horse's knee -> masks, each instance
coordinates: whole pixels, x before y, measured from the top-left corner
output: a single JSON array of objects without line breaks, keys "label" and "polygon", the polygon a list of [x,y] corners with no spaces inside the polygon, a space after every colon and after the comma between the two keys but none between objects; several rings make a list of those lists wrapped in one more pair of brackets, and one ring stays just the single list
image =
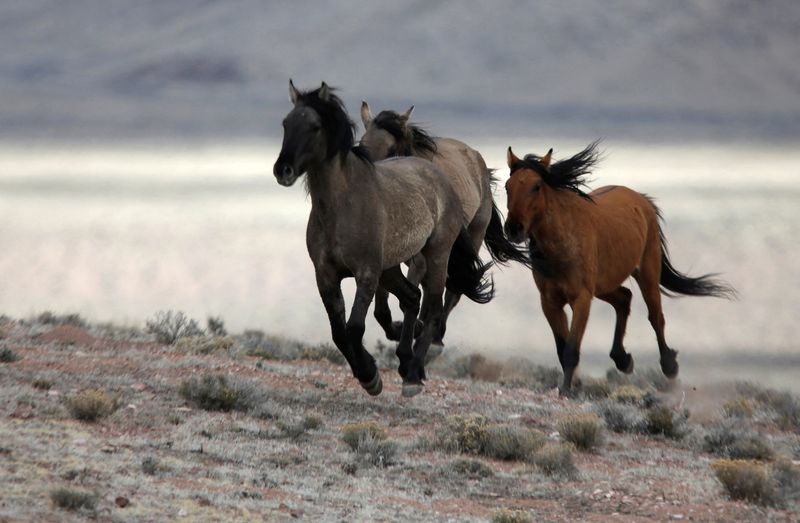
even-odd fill
[{"label": "horse's knee", "polygon": [[355,322],[351,323],[348,323],[346,327],[346,337],[353,347],[361,344],[365,330],[365,326],[363,322]]}]

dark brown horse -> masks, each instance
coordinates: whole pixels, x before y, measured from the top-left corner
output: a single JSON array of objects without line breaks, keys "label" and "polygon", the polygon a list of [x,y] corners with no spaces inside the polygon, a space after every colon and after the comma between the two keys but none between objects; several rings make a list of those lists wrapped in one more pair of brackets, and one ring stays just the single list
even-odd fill
[{"label": "dark brown horse", "polygon": [[[441,169],[460,201],[465,225],[477,253],[483,242],[494,261],[501,264],[511,261],[529,264],[528,253],[508,241],[503,231],[502,218],[493,200],[492,191],[494,180],[480,153],[463,142],[452,138],[434,137],[410,120],[414,105],[402,113],[384,109],[374,117],[367,101],[362,101],[361,116],[365,131],[360,141],[374,160],[382,160],[394,156],[417,157],[429,160]],[[394,340],[399,338],[399,324],[392,322],[386,293],[380,291],[376,295],[375,316],[388,338]],[[447,291],[441,326],[432,343],[441,344],[446,328],[446,322],[450,313],[459,301],[460,295]],[[408,278],[413,284],[418,280],[416,262],[410,259]]]},{"label": "dark brown horse", "polygon": [[[624,348],[622,343],[630,310],[631,291],[621,284],[631,275],[637,282],[648,309],[649,319],[657,338],[662,372],[671,379],[678,374],[677,352],[669,348],[664,337],[664,321],[660,293],[702,296],[732,297],[734,292],[732,288],[708,275],[693,278],[680,273],[671,264],[659,223],[660,211],[647,196],[622,186],[606,186],[586,194],[582,189],[585,177],[598,160],[595,142],[571,158],[551,165],[552,149],[543,157],[528,155],[521,159],[517,158],[509,146],[507,161],[511,174],[506,184],[509,214],[505,226],[509,239],[516,242],[529,241],[535,282],[540,292],[542,309],[554,334],[558,357],[564,373],[561,392],[567,394],[570,390],[574,373],[580,359],[580,346],[589,315],[592,298],[596,297],[612,305],[616,312],[616,326],[610,355],[619,370],[628,373],[633,372],[633,358]],[[568,325],[564,307],[568,304],[572,310],[572,324]]]},{"label": "dark brown horse", "polygon": [[[440,170],[430,162],[417,158],[401,158],[373,163],[360,148],[354,147],[354,127],[340,100],[324,82],[319,89],[301,93],[290,83],[290,96],[294,106],[283,121],[284,133],[282,149],[272,171],[281,185],[290,186],[301,176],[306,175],[306,186],[312,203],[307,229],[307,248],[314,266],[318,289],[329,318],[333,341],[348,361],[354,375],[369,394],[376,395],[382,391],[382,381],[373,357],[364,349],[362,342],[367,311],[377,289],[384,288],[399,298],[405,312],[397,352],[405,397],[420,393],[425,378],[424,359],[429,346],[438,329],[443,307],[442,296],[446,287],[479,302],[489,302],[494,290],[484,276],[489,266],[481,263],[472,245],[461,218],[458,198]],[[421,279],[424,294],[420,308],[420,291],[402,275],[400,264],[418,255],[424,263]],[[355,277],[357,289],[349,318],[345,321],[345,307],[340,284],[345,277]],[[425,326],[412,348],[413,333],[418,311]]]}]

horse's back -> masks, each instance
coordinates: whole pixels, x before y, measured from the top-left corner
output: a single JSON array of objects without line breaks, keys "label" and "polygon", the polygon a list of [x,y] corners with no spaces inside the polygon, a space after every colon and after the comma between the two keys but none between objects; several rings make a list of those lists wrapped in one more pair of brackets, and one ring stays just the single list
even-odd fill
[{"label": "horse's back", "polygon": [[445,175],[458,196],[467,219],[471,221],[479,209],[484,198],[491,198],[490,182],[485,162],[479,152],[459,140],[448,138],[436,138],[437,153],[432,159]]}]

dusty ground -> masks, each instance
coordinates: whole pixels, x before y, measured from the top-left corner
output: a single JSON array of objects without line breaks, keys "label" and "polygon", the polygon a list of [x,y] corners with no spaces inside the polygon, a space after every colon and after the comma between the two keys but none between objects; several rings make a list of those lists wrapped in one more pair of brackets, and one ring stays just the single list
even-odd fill
[{"label": "dusty ground", "polygon": [[[411,400],[400,397],[399,379],[393,370],[383,369],[384,391],[377,399],[365,395],[345,368],[325,360],[277,361],[249,355],[235,343],[203,355],[179,345],[161,345],[140,336],[127,340],[119,332],[81,326],[0,320],[0,347],[14,351],[21,359],[0,365],[0,521],[70,521],[91,518],[102,521],[275,521],[298,519],[309,521],[489,521],[502,508],[520,511],[536,521],[788,521],[800,518],[796,508],[768,508],[729,499],[708,465],[715,459],[696,445],[697,433],[681,439],[607,432],[606,442],[596,453],[576,453],[577,477],[551,480],[530,463],[498,461],[475,456],[494,471],[488,478],[469,478],[451,467],[461,456],[428,450],[425,444],[448,415],[481,414],[492,420],[531,426],[558,440],[557,422],[567,414],[593,410],[592,401],[559,398],[554,390],[543,392],[485,381],[444,378],[433,370],[425,392]],[[184,379],[211,373],[233,376],[250,383],[262,393],[264,416],[238,412],[210,412],[188,406],[177,391]],[[383,468],[358,462],[340,436],[343,424],[371,419],[384,427],[399,447],[395,462]],[[695,432],[718,419],[723,398],[680,384],[662,401],[692,411],[689,423]],[[97,387],[117,398],[119,408],[110,416],[92,423],[72,419],[64,398]],[[96,510],[68,511],[55,507],[49,495],[60,486],[98,494]],[[798,434],[763,426],[776,452],[798,461],[800,445]],[[281,427],[312,414],[322,418],[322,425],[298,435],[289,435]]]}]

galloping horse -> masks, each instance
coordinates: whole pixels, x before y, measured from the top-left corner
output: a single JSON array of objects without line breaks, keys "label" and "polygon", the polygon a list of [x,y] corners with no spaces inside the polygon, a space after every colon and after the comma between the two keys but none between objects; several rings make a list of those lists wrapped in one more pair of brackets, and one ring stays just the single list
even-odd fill
[{"label": "galloping horse", "polygon": [[[317,285],[329,318],[333,341],[348,361],[354,375],[369,395],[381,394],[382,381],[374,359],[363,347],[364,322],[370,302],[379,286],[397,296],[405,312],[397,353],[404,397],[420,393],[425,378],[424,359],[442,315],[442,296],[446,287],[479,302],[488,302],[493,295],[493,286],[484,278],[489,266],[480,262],[461,220],[458,198],[438,168],[430,162],[415,158],[394,159],[373,164],[362,148],[354,147],[354,125],[347,115],[341,101],[324,82],[318,90],[299,92],[290,81],[290,97],[294,106],[283,121],[284,134],[282,148],[272,171],[282,186],[291,186],[304,173],[312,205],[307,228],[307,248],[315,269]],[[424,263],[421,281],[424,293],[420,314],[425,326],[412,348],[413,332],[420,306],[420,290],[403,276],[400,264],[418,254]],[[345,308],[340,285],[344,277],[355,277],[357,289],[349,319],[345,323]]]},{"label": "galloping horse", "polygon": [[[604,186],[588,194],[582,191],[586,176],[599,159],[595,142],[571,158],[551,165],[552,149],[543,157],[528,155],[521,160],[508,148],[507,161],[511,174],[506,184],[509,214],[505,226],[509,239],[516,242],[529,241],[535,283],[540,292],[541,306],[554,335],[558,357],[564,374],[560,389],[563,394],[569,393],[574,373],[580,359],[580,345],[590,312],[591,301],[594,296],[612,305],[616,312],[616,326],[610,356],[619,370],[628,373],[633,371],[633,357],[624,350],[622,342],[630,310],[631,290],[621,285],[630,275],[636,280],[648,309],[649,320],[656,334],[662,372],[671,379],[678,374],[677,352],[669,348],[664,337],[664,320],[660,292],[699,296],[732,297],[736,291],[709,275],[691,277],[680,273],[671,264],[659,222],[662,214],[649,197],[622,186]],[[564,308],[568,303],[573,313],[569,328]]]},{"label": "galloping horse", "polygon": [[[386,110],[374,117],[367,102],[362,100],[361,117],[366,131],[360,141],[374,161],[396,156],[410,156],[423,158],[432,161],[444,174],[457,195],[461,205],[464,221],[476,252],[484,241],[493,260],[502,264],[513,260],[530,266],[527,253],[508,241],[504,233],[502,219],[492,197],[493,178],[481,155],[463,142],[451,138],[431,137],[424,129],[410,122],[413,106],[403,113]],[[387,293],[379,290],[376,299],[374,315],[390,340],[399,339],[399,323],[392,323]],[[447,318],[460,299],[460,295],[447,290],[441,326],[432,343],[441,344],[445,333]],[[408,277],[412,284],[418,282],[417,263],[411,259]]]}]

